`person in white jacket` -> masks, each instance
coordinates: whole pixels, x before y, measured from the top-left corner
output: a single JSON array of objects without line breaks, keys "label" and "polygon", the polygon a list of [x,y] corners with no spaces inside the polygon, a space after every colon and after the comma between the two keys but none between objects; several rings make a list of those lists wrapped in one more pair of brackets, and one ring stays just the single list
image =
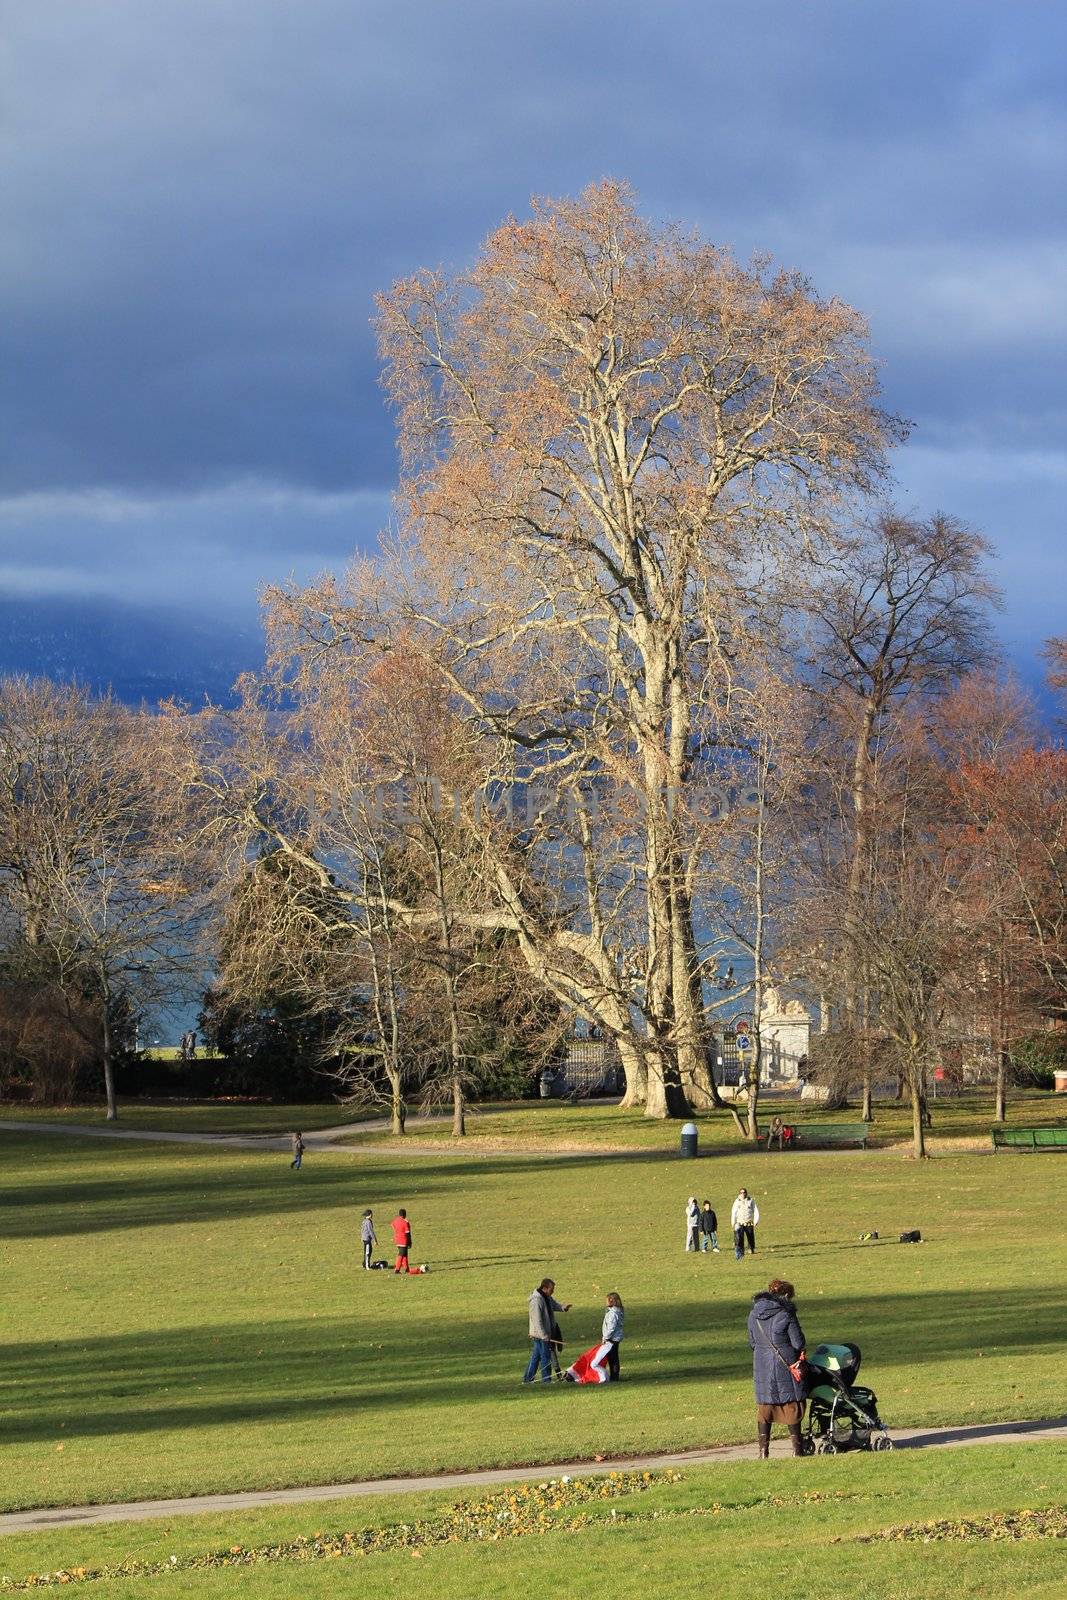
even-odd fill
[{"label": "person in white jacket", "polygon": [[616,1292],[612,1292],[607,1295],[607,1307],[604,1314],[602,1326],[602,1342],[610,1344],[611,1348],[607,1361],[609,1380],[618,1382],[620,1375],[619,1346],[624,1336],[624,1309],[620,1295]]},{"label": "person in white jacket", "polygon": [[758,1206],[745,1188],[741,1188],[733,1204],[731,1214],[731,1223],[734,1235],[735,1259],[739,1261],[744,1258],[746,1241],[750,1253],[755,1253],[755,1226],[759,1223],[760,1217]]},{"label": "person in white jacket", "polygon": [[700,1244],[699,1234],[700,1230],[700,1214],[698,1201],[695,1196],[689,1196],[686,1205],[686,1237],[685,1248],[686,1252],[699,1252]]}]

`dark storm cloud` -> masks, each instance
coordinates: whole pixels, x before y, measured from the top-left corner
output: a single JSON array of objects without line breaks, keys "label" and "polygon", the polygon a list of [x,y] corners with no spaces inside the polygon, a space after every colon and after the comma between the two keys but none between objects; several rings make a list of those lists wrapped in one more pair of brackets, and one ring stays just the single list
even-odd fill
[{"label": "dark storm cloud", "polygon": [[743,255],[765,248],[868,314],[890,406],[917,422],[915,456],[900,458],[903,495],[986,519],[1020,593],[1060,531],[1067,222],[1061,166],[1067,120],[1058,66],[1067,29],[1060,5],[840,0],[837,4],[512,0],[392,0],[82,0],[23,0],[8,18],[8,124],[0,166],[7,218],[0,273],[8,338],[0,581],[20,593],[90,590],[142,600],[207,587],[215,604],[249,603],[259,581],[334,563],[385,522],[395,463],[369,325],[373,292],[420,264],[463,264],[502,215],[525,209],[531,192],[572,193],[605,173],[631,179],[646,211],[690,222]]}]

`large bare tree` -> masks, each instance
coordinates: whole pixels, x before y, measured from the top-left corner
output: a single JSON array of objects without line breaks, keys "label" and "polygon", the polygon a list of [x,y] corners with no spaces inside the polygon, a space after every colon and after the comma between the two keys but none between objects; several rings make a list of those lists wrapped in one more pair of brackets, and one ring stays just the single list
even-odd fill
[{"label": "large bare tree", "polygon": [[998,594],[986,571],[991,547],[981,535],[941,513],[924,520],[886,512],[829,557],[814,586],[811,601],[815,619],[815,685],[823,700],[823,722],[818,761],[824,772],[823,796],[846,865],[845,909],[839,943],[819,949],[820,988],[836,1000],[839,1026],[860,1058],[864,1118],[872,1116],[868,982],[861,960],[866,895],[865,878],[872,868],[872,789],[877,763],[899,721],[900,707],[931,699],[996,657],[988,618]]},{"label": "large bare tree", "polygon": [[605,871],[596,829],[586,829],[592,852],[585,868],[568,852],[571,891],[549,917],[486,831],[486,912],[511,930],[538,981],[617,1040],[626,1067],[629,1099],[656,1115],[682,1110],[693,1091],[708,1094],[700,955],[692,899],[691,845],[676,800],[699,779],[702,751],[715,737],[716,707],[730,675],[735,632],[791,566],[806,559],[832,532],[850,495],[867,492],[879,481],[890,426],[879,410],[862,320],[843,303],[821,300],[803,278],[758,262],[747,268],[700,239],[643,221],[625,188],[606,182],[571,202],[537,202],[531,220],[505,223],[466,274],[417,273],[380,300],[379,323],[388,389],[397,411],[404,473],[399,505],[404,539],[382,611],[382,578],[361,566],[345,586],[290,596],[290,625],[304,636],[304,660],[326,647],[351,650],[354,662],[394,646],[401,621],[405,648],[432,662],[450,690],[455,712],[494,747],[489,764],[505,780],[608,787],[629,825],[608,838],[613,870]]}]

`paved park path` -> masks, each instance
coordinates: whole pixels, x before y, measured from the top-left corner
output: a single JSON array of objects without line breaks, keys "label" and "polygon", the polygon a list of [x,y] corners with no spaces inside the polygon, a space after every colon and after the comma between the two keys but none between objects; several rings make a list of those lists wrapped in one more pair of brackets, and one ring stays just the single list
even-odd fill
[{"label": "paved park path", "polygon": [[[0,1535],[197,1514],[235,1512],[265,1507],[438,1490],[456,1490],[521,1481],[543,1480],[563,1473],[589,1475],[613,1472],[752,1460],[753,1446],[748,1444],[593,1461],[572,1461],[533,1467],[517,1467],[426,1476],[400,1477],[336,1484],[67,1508],[44,1508],[0,1515]],[[1067,1417],[1050,1420],[981,1424],[949,1428],[892,1430],[892,1436],[897,1449],[941,1448],[993,1443],[1010,1444],[1067,1441]],[[787,1441],[772,1442],[773,1455],[786,1455]]]},{"label": "paved park path", "polygon": [[[71,1123],[54,1121],[0,1120],[0,1131],[58,1135],[144,1142],[221,1145],[248,1148],[288,1150],[292,1147],[290,1133],[248,1134],[151,1130],[124,1126]],[[347,1135],[388,1131],[390,1125],[388,1119],[382,1118],[309,1131],[303,1134],[306,1148],[334,1146],[336,1141]],[[446,1120],[431,1117],[429,1121]]]},{"label": "paved park path", "polygon": [[[151,1130],[124,1126],[71,1123],[55,1121],[0,1120],[0,1132],[86,1137],[96,1139],[195,1145],[291,1152],[290,1133],[238,1134],[189,1131]],[[627,1148],[579,1148],[522,1145],[516,1148],[456,1148],[453,1144],[430,1139],[412,1139],[402,1147],[405,1156],[445,1158],[461,1156],[469,1160],[495,1160],[502,1156],[565,1160],[577,1154],[601,1155],[606,1159],[619,1159],[631,1153]],[[348,1136],[390,1132],[389,1118],[380,1118],[303,1132],[306,1153],[328,1150],[357,1159],[375,1155],[391,1156],[401,1151],[399,1139],[392,1145],[365,1146],[340,1142]],[[451,1123],[451,1114],[419,1118],[420,1123]],[[841,1153],[851,1155],[863,1152],[851,1151]]]}]

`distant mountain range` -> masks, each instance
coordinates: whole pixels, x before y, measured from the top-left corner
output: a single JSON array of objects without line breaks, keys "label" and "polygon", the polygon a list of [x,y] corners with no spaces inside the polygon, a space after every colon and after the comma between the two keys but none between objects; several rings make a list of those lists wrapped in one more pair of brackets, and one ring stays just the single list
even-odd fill
[{"label": "distant mountain range", "polygon": [[220,704],[233,703],[232,687],[239,674],[262,664],[262,640],[257,628],[203,615],[96,598],[51,597],[22,599],[0,596],[0,676],[20,674],[63,680],[75,679],[97,691],[110,690],[125,703],[153,703],[172,696],[197,705],[207,699]]}]

